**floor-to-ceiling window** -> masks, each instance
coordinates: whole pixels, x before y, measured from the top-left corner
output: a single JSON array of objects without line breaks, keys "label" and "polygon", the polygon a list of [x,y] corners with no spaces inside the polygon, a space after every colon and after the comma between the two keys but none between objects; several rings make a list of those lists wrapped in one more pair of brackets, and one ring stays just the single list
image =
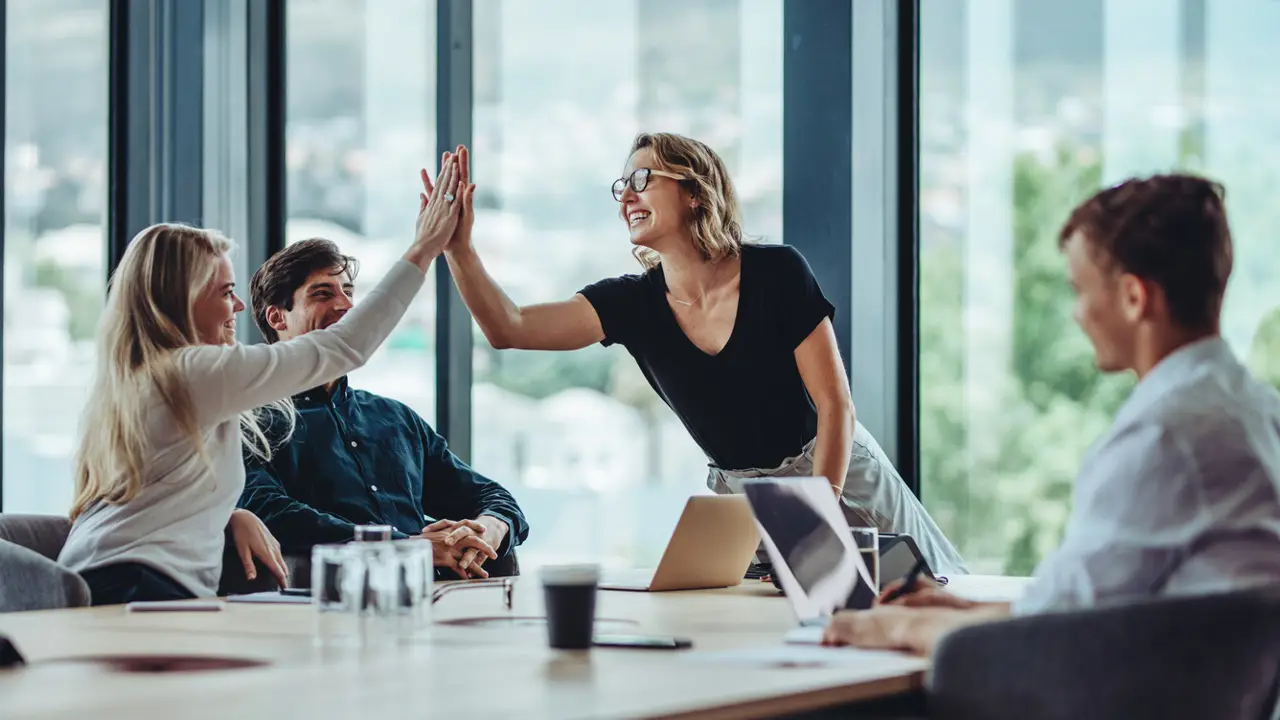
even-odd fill
[{"label": "floor-to-ceiling window", "polygon": [[[286,102],[287,244],[315,236],[332,240],[360,262],[355,299],[374,286],[411,243],[418,209],[419,168],[437,168],[439,161],[435,151],[436,83],[436,3],[429,0],[288,0],[286,23]],[[435,296],[433,271],[406,315],[383,347],[351,379],[351,385],[401,400],[433,424],[435,415]]]},{"label": "floor-to-ceiling window", "polygon": [[72,463],[80,417],[94,366],[93,335],[105,296],[105,244],[108,109],[107,84],[108,4],[99,0],[10,0],[6,2],[3,267],[4,271],[3,444],[3,507],[7,512],[66,513],[72,501]]},{"label": "floor-to-ceiling window", "polygon": [[[632,255],[609,185],[621,174],[633,137],[640,131],[675,131],[703,140],[724,157],[741,195],[747,232],[766,242],[782,242],[782,3],[778,0],[622,0],[546,0],[537,2],[482,2],[474,4],[474,174],[478,185],[475,244],[492,274],[518,303],[568,299],[582,287],[601,278],[641,270]],[[621,347],[591,347],[568,354],[492,350],[477,331],[474,355],[473,452],[475,467],[513,488],[535,527],[524,553],[533,560],[584,556],[619,564],[654,564],[684,496],[705,489],[706,459]]]},{"label": "floor-to-ceiling window", "polygon": [[1236,246],[1235,267],[1224,310],[1224,333],[1238,354],[1249,358],[1257,371],[1280,384],[1280,257],[1272,237],[1280,220],[1280,87],[1279,4],[1270,0],[1075,0],[923,0],[921,8],[920,151],[920,422],[921,486],[925,504],[978,571],[1027,573],[1059,540],[1069,509],[1070,488],[1082,454],[1106,427],[1133,382],[1129,377],[1101,377],[1095,370],[1089,343],[1071,321],[1072,295],[1054,238],[1071,207],[1094,191],[1127,177],[1177,169],[1199,172],[1224,182]]}]

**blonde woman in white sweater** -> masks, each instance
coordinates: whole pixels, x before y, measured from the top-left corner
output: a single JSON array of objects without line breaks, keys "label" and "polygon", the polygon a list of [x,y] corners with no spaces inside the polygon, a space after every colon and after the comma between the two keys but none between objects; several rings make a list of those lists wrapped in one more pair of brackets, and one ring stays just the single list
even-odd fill
[{"label": "blonde woman in white sweater", "polygon": [[236,314],[245,308],[236,293],[230,241],[213,231],[168,224],[154,225],[134,237],[112,279],[98,338],[98,369],[85,413],[75,469],[76,499],[71,513],[74,524],[59,561],[87,579],[95,605],[215,595],[221,571],[226,526],[270,566],[280,567],[277,543],[253,515],[232,517],[244,484],[242,443],[266,458],[270,453],[254,415],[256,408],[287,401],[294,393],[334,380],[360,367],[389,335],[424,282],[425,272],[453,233],[461,204],[456,196],[472,188],[460,188],[456,159],[446,154],[439,179],[448,190],[422,202],[412,246],[367,297],[336,324],[283,343],[245,345],[235,343]]}]

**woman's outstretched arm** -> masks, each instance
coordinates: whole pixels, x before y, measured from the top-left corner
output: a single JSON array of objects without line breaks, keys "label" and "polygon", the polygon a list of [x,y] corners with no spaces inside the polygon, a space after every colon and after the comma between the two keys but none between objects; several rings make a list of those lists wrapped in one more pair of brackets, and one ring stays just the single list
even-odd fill
[{"label": "woman's outstretched arm", "polygon": [[[567,301],[520,306],[513,302],[487,271],[471,243],[471,232],[475,217],[473,201],[475,185],[470,183],[469,154],[466,148],[459,146],[457,153],[462,179],[462,213],[458,227],[444,251],[451,273],[466,306],[476,320],[489,343],[496,349],[575,350],[604,340],[604,331],[595,309],[585,297],[578,295]],[[434,189],[425,170],[422,174],[423,198],[430,199]]]}]

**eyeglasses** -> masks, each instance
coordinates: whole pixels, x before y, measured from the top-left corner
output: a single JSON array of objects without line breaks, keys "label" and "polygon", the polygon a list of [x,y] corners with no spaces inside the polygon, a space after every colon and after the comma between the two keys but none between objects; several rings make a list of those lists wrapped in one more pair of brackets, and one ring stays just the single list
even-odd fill
[{"label": "eyeglasses", "polygon": [[675,180],[685,180],[684,176],[664,171],[647,168],[638,168],[631,173],[629,177],[620,178],[613,183],[612,188],[613,197],[620,202],[628,184],[635,193],[642,193],[647,187],[650,177],[654,175]]}]

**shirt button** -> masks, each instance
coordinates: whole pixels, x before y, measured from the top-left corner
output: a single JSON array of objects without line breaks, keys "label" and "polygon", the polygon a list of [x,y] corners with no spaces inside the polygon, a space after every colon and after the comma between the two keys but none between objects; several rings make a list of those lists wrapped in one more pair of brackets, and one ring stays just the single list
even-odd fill
[{"label": "shirt button", "polygon": [[370,488],[371,491],[376,493],[378,490],[377,486],[375,485],[371,485]]},{"label": "shirt button", "polygon": [[358,447],[358,445],[357,441],[353,440],[350,443],[351,447],[356,448],[354,447]]}]

